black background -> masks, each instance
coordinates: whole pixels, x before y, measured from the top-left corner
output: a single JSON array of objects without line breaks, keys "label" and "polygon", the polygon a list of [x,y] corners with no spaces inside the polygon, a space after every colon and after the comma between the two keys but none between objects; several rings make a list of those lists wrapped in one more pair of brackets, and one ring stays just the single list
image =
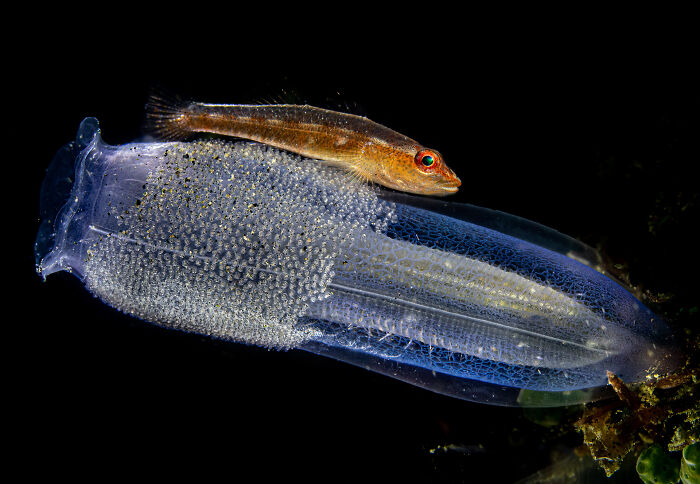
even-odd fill
[{"label": "black background", "polygon": [[[435,24],[408,25],[386,41],[373,38],[377,25],[358,24],[347,29],[316,31],[311,24],[299,25],[272,39],[266,19],[256,19],[251,30],[242,31],[234,21],[217,36],[183,11],[178,23],[132,23],[128,15],[117,28],[102,31],[100,22],[62,25],[36,47],[16,56],[15,87],[8,94],[8,205],[13,218],[5,231],[13,288],[5,305],[21,308],[8,322],[7,354],[19,353],[5,366],[12,384],[6,396],[18,407],[11,415],[14,447],[27,474],[143,477],[224,475],[231,479],[250,472],[260,478],[299,478],[312,481],[513,482],[549,464],[551,448],[580,444],[580,435],[542,428],[526,418],[521,409],[497,408],[448,398],[348,365],[296,351],[281,353],[160,329],[111,310],[84,290],[78,280],[67,274],[52,275],[44,284],[34,272],[32,246],[38,223],[39,190],[43,174],[57,148],[74,138],[79,122],[86,116],[98,117],[105,142],[116,145],[139,138],[144,105],[149,87],[156,83],[197,100],[222,103],[253,102],[275,98],[358,112],[439,150],[464,183],[453,200],[498,209],[543,223],[600,248],[615,263],[624,264],[633,284],[651,292],[673,294],[672,303],[651,306],[682,326],[698,322],[686,313],[696,307],[697,239],[692,235],[697,222],[700,100],[694,57],[678,51],[687,41],[659,45],[652,24],[611,45],[599,30],[585,28],[563,41],[567,26],[548,33],[524,27],[514,32],[498,23],[475,33],[474,19],[447,39]],[[432,451],[448,444],[472,446],[461,452]]]}]

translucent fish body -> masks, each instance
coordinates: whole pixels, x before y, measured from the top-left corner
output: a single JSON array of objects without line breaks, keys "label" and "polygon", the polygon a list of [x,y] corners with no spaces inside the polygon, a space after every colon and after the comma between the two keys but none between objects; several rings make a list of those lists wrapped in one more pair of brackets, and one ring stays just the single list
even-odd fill
[{"label": "translucent fish body", "polygon": [[255,141],[296,153],[311,159],[318,159],[346,170],[358,178],[409,193],[440,196],[454,194],[462,182],[445,163],[440,154],[389,128],[364,117],[305,105],[275,104],[268,105],[212,104],[179,101],[154,92],[146,106],[147,127],[161,140],[185,139],[196,133],[210,133]]},{"label": "translucent fish body", "polygon": [[[38,272],[43,276],[65,269],[80,277],[88,289],[111,306],[158,325],[276,349],[302,349],[357,364],[430,389],[465,399],[505,405],[523,404],[521,389],[565,396],[550,405],[595,399],[596,391],[570,392],[604,386],[608,369],[627,381],[642,380],[649,370],[667,366],[666,326],[625,288],[583,262],[593,264],[585,246],[544,227],[505,214],[448,203],[439,204],[354,183],[339,170],[253,143],[140,143],[111,147],[100,140],[96,119],[85,119],[77,140],[58,153],[42,187],[42,222],[36,246]],[[473,222],[480,217],[490,220],[481,225]],[[498,224],[511,228],[494,230]]]}]

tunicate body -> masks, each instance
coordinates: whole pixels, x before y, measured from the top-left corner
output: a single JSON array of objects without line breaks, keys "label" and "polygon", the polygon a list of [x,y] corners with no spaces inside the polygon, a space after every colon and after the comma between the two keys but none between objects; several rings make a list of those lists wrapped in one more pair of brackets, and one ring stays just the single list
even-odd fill
[{"label": "tunicate body", "polygon": [[553,405],[595,399],[609,369],[628,382],[643,379],[649,370],[668,366],[667,327],[625,288],[595,268],[594,252],[582,244],[543,226],[495,211],[390,192],[360,183],[339,169],[255,143],[213,141],[156,143],[148,142],[111,146],[101,142],[97,120],[88,117],[81,125],[76,141],[58,151],[42,187],[42,222],[36,244],[37,270],[44,277],[62,269],[80,277],[87,289],[112,307],[161,326],[277,349],[301,349],[347,361],[457,398],[504,405],[528,405],[518,398],[521,390],[560,396],[535,405]]}]

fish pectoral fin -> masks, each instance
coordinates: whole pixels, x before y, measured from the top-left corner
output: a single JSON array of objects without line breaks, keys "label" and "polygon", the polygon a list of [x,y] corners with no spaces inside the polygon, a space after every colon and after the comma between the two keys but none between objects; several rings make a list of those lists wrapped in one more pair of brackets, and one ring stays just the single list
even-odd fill
[{"label": "fish pectoral fin", "polygon": [[319,160],[319,163],[339,168],[346,172],[348,176],[347,179],[351,184],[360,183],[372,183],[374,180],[370,173],[363,169],[362,164],[358,162],[358,158],[354,152],[348,150],[347,152],[343,151],[338,151],[336,159]]},{"label": "fish pectoral fin", "polygon": [[357,170],[361,165],[360,159],[357,155],[356,150],[350,149],[334,149],[333,153],[325,159],[319,159],[319,162],[331,166],[343,168],[349,171]]}]

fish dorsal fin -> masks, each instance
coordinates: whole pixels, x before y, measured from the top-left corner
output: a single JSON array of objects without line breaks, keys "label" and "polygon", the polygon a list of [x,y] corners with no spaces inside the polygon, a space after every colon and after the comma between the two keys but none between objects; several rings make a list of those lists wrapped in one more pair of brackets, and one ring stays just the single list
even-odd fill
[{"label": "fish dorsal fin", "polygon": [[258,98],[255,104],[283,104],[300,105],[309,104],[306,99],[295,90],[282,88],[279,92],[267,94]]},{"label": "fish dorsal fin", "polygon": [[272,93],[261,96],[256,99],[256,104],[277,104],[308,105],[320,108],[367,117],[365,109],[359,102],[344,94],[342,89],[335,89],[325,94],[309,96],[297,90],[290,88],[283,88],[277,93]]}]

